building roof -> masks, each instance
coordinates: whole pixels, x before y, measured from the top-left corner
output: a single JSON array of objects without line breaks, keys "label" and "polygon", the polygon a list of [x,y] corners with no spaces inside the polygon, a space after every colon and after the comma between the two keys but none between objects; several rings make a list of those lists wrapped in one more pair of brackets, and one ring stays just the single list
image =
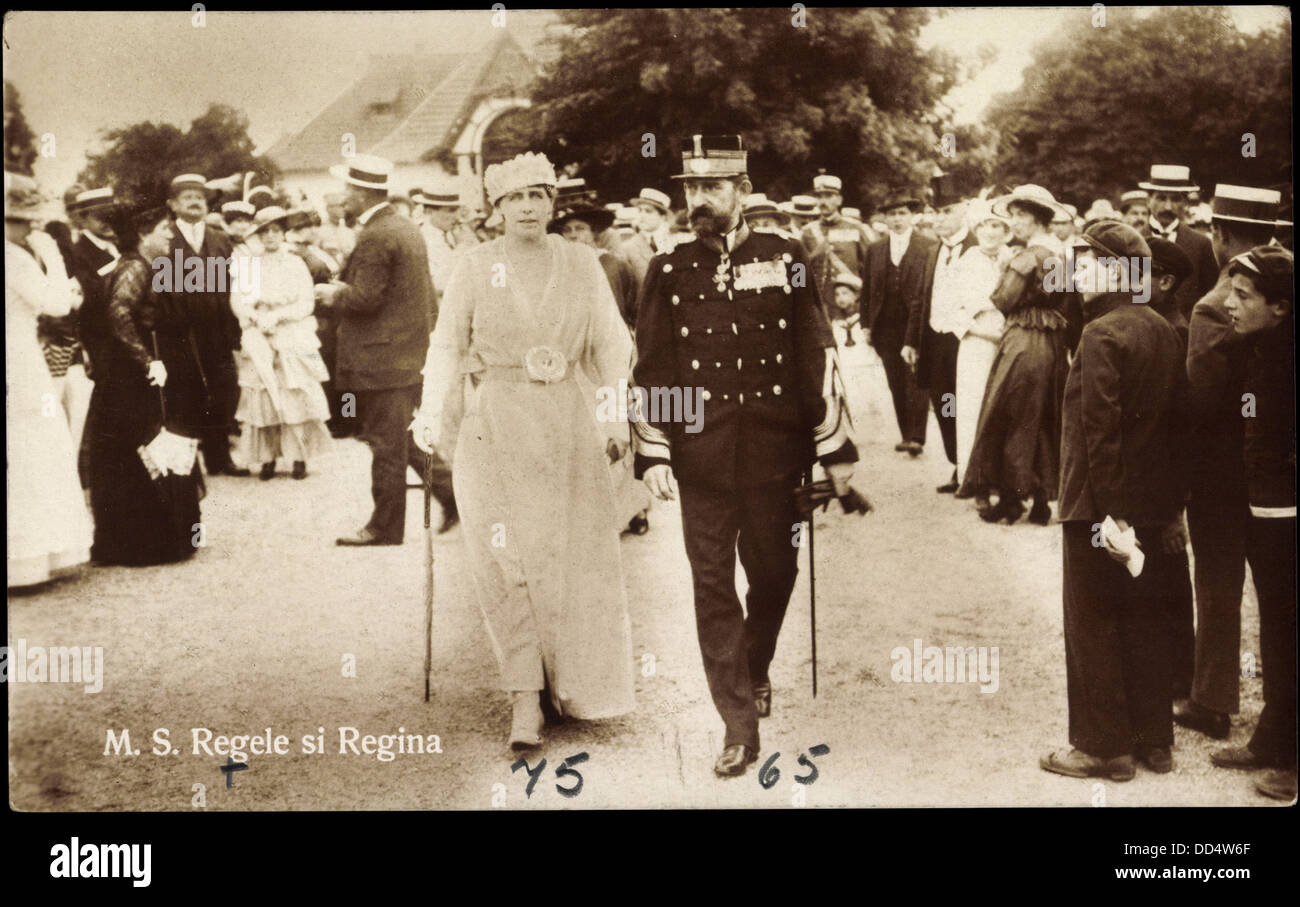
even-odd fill
[{"label": "building roof", "polygon": [[340,161],[342,135],[350,133],[356,137],[356,152],[377,154],[399,164],[425,161],[450,148],[478,101],[484,97],[525,94],[537,64],[524,53],[507,30],[483,47],[460,53],[373,55],[367,72],[301,130],[276,142],[266,154],[285,172],[320,171]]}]

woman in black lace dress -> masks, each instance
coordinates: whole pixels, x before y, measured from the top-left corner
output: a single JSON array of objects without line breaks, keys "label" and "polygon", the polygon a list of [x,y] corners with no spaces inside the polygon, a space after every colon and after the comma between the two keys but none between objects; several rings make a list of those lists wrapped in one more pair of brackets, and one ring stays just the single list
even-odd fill
[{"label": "woman in black lace dress", "polygon": [[[82,337],[94,370],[95,382],[86,428],[87,466],[94,525],[93,561],[98,565],[152,565],[179,561],[194,555],[202,482],[197,463],[189,476],[168,475],[160,481],[151,476],[139,454],[139,448],[150,443],[163,425],[162,386],[167,390],[167,428],[177,434],[192,434],[180,427],[193,422],[192,408],[203,405],[202,396],[194,393],[189,375],[197,370],[187,331],[179,322],[180,313],[167,313],[162,299],[151,289],[155,273],[149,262],[166,257],[173,229],[165,208],[155,208],[136,216],[124,246],[136,245],[109,277],[109,291],[98,305],[87,305],[82,316]],[[160,355],[155,355],[155,332]]]}]

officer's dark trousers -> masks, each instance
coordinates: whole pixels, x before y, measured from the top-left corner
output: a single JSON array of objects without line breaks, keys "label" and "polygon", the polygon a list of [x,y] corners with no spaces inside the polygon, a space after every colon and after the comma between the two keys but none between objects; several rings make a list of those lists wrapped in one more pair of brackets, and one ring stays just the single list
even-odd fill
[{"label": "officer's dark trousers", "polygon": [[1195,665],[1191,699],[1197,704],[1213,711],[1229,714],[1239,711],[1241,619],[1242,591],[1245,578],[1245,544],[1249,511],[1244,498],[1216,496],[1194,492],[1187,508],[1187,520],[1194,560],[1195,610]]},{"label": "officer's dark trousers", "polygon": [[878,318],[876,327],[872,329],[872,346],[881,358],[891,395],[902,440],[925,444],[927,429],[929,401],[927,396],[917,385],[913,371],[901,358],[905,315],[901,316],[902,323],[885,321],[887,311]]},{"label": "officer's dark trousers", "polygon": [[[759,486],[727,491],[717,491],[684,484],[679,485],[685,545],[692,572],[698,637],[710,693],[725,725],[724,746],[740,744],[759,749],[758,722],[752,686],[766,680],[797,572],[796,528],[801,520],[794,505],[793,490],[799,481],[797,476]],[[744,613],[736,593],[735,568],[737,549],[748,584]]]},{"label": "officer's dark trousers", "polygon": [[1249,745],[1251,752],[1273,764],[1295,770],[1297,757],[1296,536],[1296,518],[1263,518],[1250,516],[1246,539],[1246,549],[1259,605],[1261,664],[1263,675],[1264,706]]},{"label": "officer's dark trousers", "polygon": [[[926,350],[928,395],[940,428],[945,454],[950,463],[956,467],[956,374],[959,340],[953,333],[931,331],[926,327]],[[923,429],[921,440],[925,441]],[[922,417],[923,424],[927,417]]]},{"label": "officer's dark trousers", "polygon": [[1093,525],[1085,521],[1063,522],[1063,570],[1064,625],[1070,745],[1092,756],[1107,759],[1129,754],[1141,746],[1173,746],[1171,681],[1167,623],[1160,597],[1169,584],[1177,560],[1161,552],[1159,527],[1137,527],[1137,536],[1147,559],[1141,576],[1132,579],[1124,566],[1110,559],[1103,548],[1093,546]]},{"label": "officer's dark trousers", "polygon": [[406,505],[406,471],[409,460],[409,427],[421,393],[421,384],[403,387],[356,392],[357,411],[361,424],[361,439],[370,446],[372,454],[371,480],[374,510],[367,526],[377,537],[400,543],[404,537]]}]

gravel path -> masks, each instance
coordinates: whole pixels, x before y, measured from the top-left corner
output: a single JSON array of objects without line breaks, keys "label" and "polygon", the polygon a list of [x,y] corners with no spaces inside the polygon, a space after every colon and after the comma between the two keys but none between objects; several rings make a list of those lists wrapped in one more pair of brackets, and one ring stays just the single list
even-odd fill
[{"label": "gravel path", "polygon": [[[986,526],[967,503],[933,492],[950,474],[934,423],[926,453],[915,461],[893,451],[896,436],[882,369],[867,346],[843,351],[863,459],[855,481],[878,509],[863,519],[834,512],[817,517],[819,696],[811,698],[807,571],[802,568],[773,665],[774,715],[762,723],[762,762],[777,751],[779,779],[765,790],[756,767],[741,779],[718,781],[710,770],[721,743],[721,727],[708,696],[695,636],[689,577],[676,506],[655,506],[649,535],[622,540],[637,662],[638,710],[618,720],[561,725],[528,762],[548,761],[528,798],[525,775],[504,743],[510,718],[463,559],[459,529],[436,541],[435,669],[431,704],[422,702],[423,544],[418,493],[411,493],[407,542],[402,548],[338,549],[332,540],[368,515],[368,451],[346,440],[303,481],[216,478],[203,505],[207,546],[188,564],[163,568],[93,570],[9,600],[10,644],[103,646],[106,675],[101,692],[89,696],[76,684],[9,683],[11,802],[20,810],[193,810],[200,791],[209,810],[862,806],[1117,805],[1263,805],[1248,775],[1212,769],[1206,756],[1217,743],[1178,728],[1174,774],[1105,785],[1048,775],[1036,767],[1041,752],[1067,744],[1059,528]],[[998,647],[997,692],[983,693],[975,683],[898,683],[891,678],[892,650],[924,646]],[[289,738],[286,755],[252,755],[227,789],[218,754],[192,753],[191,728],[257,736],[268,728]],[[439,735],[440,754],[340,754],[340,727],[365,735]],[[1246,678],[1232,741],[1243,743],[1260,708],[1261,680]],[[795,784],[799,754],[827,745],[813,784]],[[1257,610],[1249,586],[1243,613],[1243,652],[1257,652]],[[107,731],[129,729],[138,756],[105,755]],[[579,795],[560,795],[578,779],[555,774],[563,759],[584,752]],[[167,727],[174,752],[155,755],[153,732]],[[323,728],[324,753],[300,751]]]}]

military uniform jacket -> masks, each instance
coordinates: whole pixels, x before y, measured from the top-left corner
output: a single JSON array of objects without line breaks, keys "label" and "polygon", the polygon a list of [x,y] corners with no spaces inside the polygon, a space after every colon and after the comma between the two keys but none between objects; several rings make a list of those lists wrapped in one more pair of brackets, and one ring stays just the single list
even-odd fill
[{"label": "military uniform jacket", "polygon": [[[807,278],[807,262],[800,242],[774,233],[751,231],[743,222],[723,240],[729,255],[701,239],[687,241],[652,259],[638,302],[634,399],[642,408],[631,411],[637,477],[655,464],[670,464],[678,481],[718,489],[748,487],[795,474],[809,467],[815,456],[825,464],[858,460],[834,340],[814,285]],[[662,403],[678,395],[690,397],[699,407],[694,425]]]},{"label": "military uniform jacket", "polygon": [[803,246],[809,256],[815,283],[823,304],[829,307],[834,307],[834,277],[841,268],[860,278],[865,278],[866,272],[867,248],[876,240],[870,229],[861,223],[837,215],[837,220],[828,226],[819,220],[809,223],[802,231]]}]

